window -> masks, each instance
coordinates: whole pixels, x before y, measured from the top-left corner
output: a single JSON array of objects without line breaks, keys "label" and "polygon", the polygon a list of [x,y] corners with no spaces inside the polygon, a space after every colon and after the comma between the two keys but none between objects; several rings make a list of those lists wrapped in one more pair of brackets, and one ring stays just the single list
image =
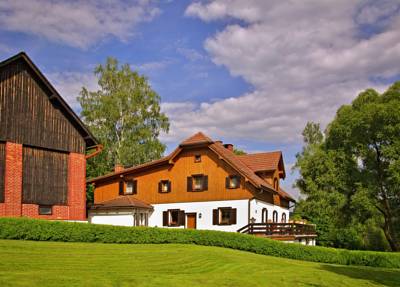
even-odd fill
[{"label": "window", "polygon": [[228,177],[226,177],[226,188],[229,189],[235,189],[240,187],[240,177],[236,175],[232,175]]},{"label": "window", "polygon": [[234,208],[228,207],[224,207],[222,208],[214,209],[213,212],[213,225],[231,225],[236,224],[237,210]]},{"label": "window", "polygon": [[163,212],[163,226],[180,226],[185,225],[185,212],[182,210],[176,209],[172,209]]},{"label": "window", "polygon": [[133,181],[127,181],[126,186],[126,190],[125,194],[128,195],[136,194],[137,192],[137,181],[135,180],[131,180]]},{"label": "window", "polygon": [[52,206],[44,206],[40,205],[39,208],[39,215],[52,215]]},{"label": "window", "polygon": [[195,159],[194,162],[197,163],[201,162],[201,155],[195,155]]},{"label": "window", "polygon": [[192,175],[192,176],[187,178],[187,191],[203,191],[208,190],[208,176],[204,175]]},{"label": "window", "polygon": [[267,223],[268,221],[268,212],[267,208],[263,208],[262,211],[262,223]]},{"label": "window", "polygon": [[124,195],[124,182],[121,180],[119,183],[119,195]]},{"label": "window", "polygon": [[134,213],[134,225],[137,226],[148,226],[148,213],[145,211],[141,211],[139,210],[138,212]]},{"label": "window", "polygon": [[286,223],[286,213],[282,213],[281,221],[282,223]]},{"label": "window", "polygon": [[277,223],[278,221],[278,212],[277,211],[273,211],[273,223]]},{"label": "window", "polygon": [[166,193],[171,192],[171,182],[168,180],[161,180],[159,183],[158,188],[158,192],[161,193]]}]

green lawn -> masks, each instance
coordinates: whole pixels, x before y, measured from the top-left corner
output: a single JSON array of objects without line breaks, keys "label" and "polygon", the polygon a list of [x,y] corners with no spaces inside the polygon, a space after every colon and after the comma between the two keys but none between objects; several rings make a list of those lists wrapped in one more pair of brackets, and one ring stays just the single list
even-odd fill
[{"label": "green lawn", "polygon": [[67,243],[0,240],[0,286],[135,286],[302,286],[400,286],[400,270],[366,267],[342,266],[307,262],[278,258],[222,248],[175,244],[163,245],[129,245],[86,243]]}]

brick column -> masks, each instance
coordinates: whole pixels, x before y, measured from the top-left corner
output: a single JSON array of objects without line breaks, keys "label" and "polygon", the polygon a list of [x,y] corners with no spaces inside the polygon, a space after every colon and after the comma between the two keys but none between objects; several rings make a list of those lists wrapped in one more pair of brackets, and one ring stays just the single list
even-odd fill
[{"label": "brick column", "polygon": [[74,220],[86,220],[86,159],[84,154],[70,153],[68,161],[68,197],[69,215],[69,219]]},{"label": "brick column", "polygon": [[22,152],[23,151],[22,144],[7,142],[5,150],[6,154],[5,169],[5,210],[5,216],[21,216],[22,210],[22,180],[23,172],[22,167],[23,163]]}]

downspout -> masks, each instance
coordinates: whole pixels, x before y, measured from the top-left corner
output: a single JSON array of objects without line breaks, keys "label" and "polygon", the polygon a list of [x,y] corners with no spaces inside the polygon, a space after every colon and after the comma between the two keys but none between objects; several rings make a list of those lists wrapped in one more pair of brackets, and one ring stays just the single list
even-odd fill
[{"label": "downspout", "polygon": [[95,149],[95,152],[94,152],[85,156],[86,160],[96,156],[103,150],[103,145],[99,144],[88,148],[87,150]]}]

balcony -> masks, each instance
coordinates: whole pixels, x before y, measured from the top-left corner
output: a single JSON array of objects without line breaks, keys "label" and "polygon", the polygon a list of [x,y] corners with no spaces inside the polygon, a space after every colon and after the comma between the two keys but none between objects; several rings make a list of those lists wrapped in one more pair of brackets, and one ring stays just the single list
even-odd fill
[{"label": "balcony", "polygon": [[[237,230],[237,232],[241,233],[254,235],[263,237],[267,237],[275,240],[304,243],[308,245],[315,245],[315,238],[317,237],[316,230],[316,226],[313,224],[291,223],[251,223]],[[312,243],[308,244],[310,240]]]}]

